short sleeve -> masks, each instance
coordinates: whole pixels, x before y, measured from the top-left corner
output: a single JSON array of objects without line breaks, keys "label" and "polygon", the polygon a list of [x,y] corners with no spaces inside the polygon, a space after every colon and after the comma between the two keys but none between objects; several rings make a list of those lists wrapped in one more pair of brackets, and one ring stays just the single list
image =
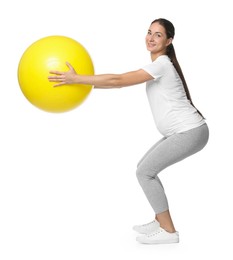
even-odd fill
[{"label": "short sleeve", "polygon": [[156,80],[160,78],[164,75],[165,70],[164,61],[163,63],[161,59],[156,59],[154,62],[147,65],[141,68],[149,74]]}]

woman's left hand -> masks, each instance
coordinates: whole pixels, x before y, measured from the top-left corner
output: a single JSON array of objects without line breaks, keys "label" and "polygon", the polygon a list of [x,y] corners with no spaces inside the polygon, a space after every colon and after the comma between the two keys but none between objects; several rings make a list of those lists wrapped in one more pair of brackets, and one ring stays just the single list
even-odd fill
[{"label": "woman's left hand", "polygon": [[75,70],[69,62],[66,62],[66,64],[69,69],[68,71],[64,72],[53,70],[52,69],[49,73],[54,75],[49,76],[48,79],[51,82],[58,82],[58,84],[55,84],[54,87],[55,87],[67,84],[75,84],[75,80],[78,74],[77,74]]}]

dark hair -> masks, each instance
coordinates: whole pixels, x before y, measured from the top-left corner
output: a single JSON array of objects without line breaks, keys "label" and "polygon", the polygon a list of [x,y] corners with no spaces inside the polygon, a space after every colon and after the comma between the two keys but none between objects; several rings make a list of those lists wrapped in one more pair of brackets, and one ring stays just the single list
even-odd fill
[{"label": "dark hair", "polygon": [[[180,77],[184,87],[186,94],[186,95],[192,106],[196,108],[193,103],[191,97],[187,84],[180,66],[176,57],[175,50],[173,45],[172,43],[167,47],[167,51],[166,53],[171,60],[177,72]],[[157,23],[164,27],[166,34],[166,35],[168,39],[171,38],[173,39],[175,35],[175,29],[172,23],[169,21],[163,18],[160,18],[155,20],[150,24]],[[196,111],[204,118],[200,111],[198,110]]]}]

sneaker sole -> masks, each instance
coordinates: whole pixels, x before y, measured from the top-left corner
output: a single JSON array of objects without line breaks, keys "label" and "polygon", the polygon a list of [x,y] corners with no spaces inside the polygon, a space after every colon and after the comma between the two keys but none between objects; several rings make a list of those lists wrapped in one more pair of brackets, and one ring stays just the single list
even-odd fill
[{"label": "sneaker sole", "polygon": [[137,238],[136,240],[141,243],[144,244],[166,244],[179,243],[179,238],[167,240],[163,240],[149,241],[140,241],[140,237],[139,239]]}]

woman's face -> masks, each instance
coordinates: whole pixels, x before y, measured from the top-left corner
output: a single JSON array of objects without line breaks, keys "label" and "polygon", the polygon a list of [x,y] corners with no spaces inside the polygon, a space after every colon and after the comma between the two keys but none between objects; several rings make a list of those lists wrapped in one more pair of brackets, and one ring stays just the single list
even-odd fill
[{"label": "woman's face", "polygon": [[153,56],[157,57],[166,53],[166,49],[168,45],[172,42],[172,38],[168,39],[167,38],[165,30],[165,28],[158,23],[156,22],[150,25],[147,35],[146,35],[145,41],[146,39],[146,46],[148,51],[150,51]]}]

